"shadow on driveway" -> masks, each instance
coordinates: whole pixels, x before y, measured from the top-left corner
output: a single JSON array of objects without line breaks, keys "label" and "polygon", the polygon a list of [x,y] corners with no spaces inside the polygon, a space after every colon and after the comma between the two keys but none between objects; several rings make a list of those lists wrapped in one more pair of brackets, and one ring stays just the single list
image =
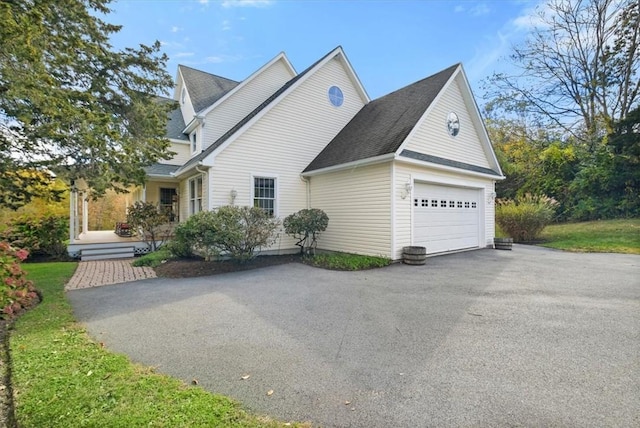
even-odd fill
[{"label": "shadow on driveway", "polygon": [[327,427],[558,425],[569,426],[640,425],[640,256],[574,254],[517,245],[512,252],[484,250],[430,258],[425,266],[394,265],[381,269],[357,272],[336,272],[295,264],[203,278],[146,280],[125,284],[68,292],[77,317],[95,338],[114,350],[188,382],[195,377],[205,389],[235,397],[251,410],[284,419],[305,420]]}]

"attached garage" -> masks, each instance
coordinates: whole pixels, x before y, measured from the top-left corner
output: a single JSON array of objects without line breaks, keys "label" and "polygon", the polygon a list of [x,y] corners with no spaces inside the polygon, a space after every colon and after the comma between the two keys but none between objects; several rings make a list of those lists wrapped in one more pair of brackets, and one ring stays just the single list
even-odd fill
[{"label": "attached garage", "polygon": [[432,254],[480,247],[481,206],[480,206],[482,190],[425,183],[416,183],[414,191],[412,219],[413,245],[426,247],[428,254]]}]

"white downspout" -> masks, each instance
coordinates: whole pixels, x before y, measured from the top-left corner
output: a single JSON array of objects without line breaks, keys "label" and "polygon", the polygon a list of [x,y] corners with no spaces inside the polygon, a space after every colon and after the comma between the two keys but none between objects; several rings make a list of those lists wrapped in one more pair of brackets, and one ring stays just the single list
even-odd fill
[{"label": "white downspout", "polygon": [[213,187],[209,181],[208,176],[208,172],[200,169],[200,166],[202,166],[202,162],[198,162],[198,163],[195,168],[195,170],[203,175],[203,186],[206,181],[207,189],[207,196],[206,211],[210,211],[211,209],[212,193]]},{"label": "white downspout", "polygon": [[304,183],[305,181],[306,189],[306,208],[309,209],[310,209],[310,179],[301,175],[300,174],[300,178]]}]

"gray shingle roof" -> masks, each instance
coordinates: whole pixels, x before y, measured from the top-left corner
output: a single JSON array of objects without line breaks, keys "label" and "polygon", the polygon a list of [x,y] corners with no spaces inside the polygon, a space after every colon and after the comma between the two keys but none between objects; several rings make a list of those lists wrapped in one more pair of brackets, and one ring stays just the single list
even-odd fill
[{"label": "gray shingle roof", "polygon": [[186,125],[185,124],[181,110],[179,106],[178,106],[168,114],[168,118],[166,132],[166,137],[172,139],[183,140],[188,141],[189,139],[187,135],[183,133],[183,131]]},{"label": "gray shingle roof", "polygon": [[198,112],[210,106],[232,89],[237,86],[239,82],[188,67],[180,64],[179,68],[184,80],[195,111]]},{"label": "gray shingle roof", "polygon": [[454,167],[460,169],[501,177],[501,174],[489,168],[479,166],[461,162],[426,154],[404,149],[400,154],[400,156],[409,158],[428,162],[446,166]]},{"label": "gray shingle roof", "polygon": [[155,96],[155,100],[160,103],[174,103],[176,107],[167,114],[168,120],[167,120],[165,137],[171,139],[184,140],[188,141],[188,136],[182,133],[186,125],[185,125],[181,111],[177,101],[173,99],[161,96]]},{"label": "gray shingle roof", "polygon": [[211,145],[204,150],[198,155],[192,158],[182,166],[181,170],[186,170],[191,166],[200,162],[220,146],[254,117],[269,105],[291,86],[321,62],[328,56],[335,52],[336,48],[324,56],[302,72],[291,79],[245,117],[219,138]]},{"label": "gray shingle roof", "polygon": [[312,171],[346,163],[393,153],[397,150],[460,64],[456,64],[440,72],[370,102],[361,109],[354,117],[317,156],[307,167],[304,172]]},{"label": "gray shingle roof", "polygon": [[157,163],[144,168],[147,175],[172,177],[171,173],[175,172],[181,165],[173,165]]}]

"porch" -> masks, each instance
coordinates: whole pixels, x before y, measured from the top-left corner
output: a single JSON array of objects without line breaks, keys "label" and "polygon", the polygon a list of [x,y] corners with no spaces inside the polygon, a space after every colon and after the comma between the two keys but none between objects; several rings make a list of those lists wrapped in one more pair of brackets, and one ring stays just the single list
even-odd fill
[{"label": "porch", "polygon": [[102,230],[98,231],[88,231],[80,233],[75,239],[71,240],[67,247],[68,254],[72,257],[81,259],[82,261],[121,258],[132,258],[136,255],[147,254],[150,250],[148,244],[136,236],[126,237],[119,236],[112,230]]},{"label": "porch", "polygon": [[178,167],[166,165],[161,174],[155,169],[149,171],[148,181],[143,186],[132,188],[128,194],[124,206],[110,213],[119,212],[113,224],[113,229],[103,230],[111,226],[108,222],[100,224],[91,223],[97,230],[91,230],[89,218],[89,190],[84,182],[72,182],[70,202],[69,243],[66,248],[69,256],[83,260],[97,260],[121,258],[131,258],[151,251],[151,247],[137,231],[131,230],[125,222],[129,206],[138,201],[154,203],[158,209],[170,212],[171,223],[161,227],[158,237],[165,240],[172,235],[174,226],[179,218],[179,182],[168,175],[167,171]]}]

